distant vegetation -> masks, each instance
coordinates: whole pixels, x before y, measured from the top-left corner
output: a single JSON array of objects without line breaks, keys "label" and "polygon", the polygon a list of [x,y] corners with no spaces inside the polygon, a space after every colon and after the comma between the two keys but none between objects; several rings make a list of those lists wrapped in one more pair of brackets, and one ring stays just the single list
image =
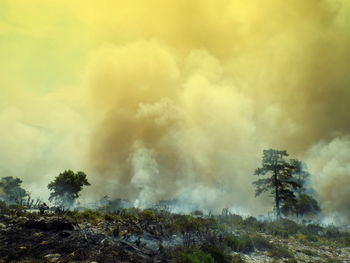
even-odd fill
[{"label": "distant vegetation", "polygon": [[[350,233],[342,231],[336,227],[326,227],[316,224],[299,224],[287,218],[294,218],[317,215],[320,211],[318,203],[312,196],[313,191],[308,184],[309,175],[304,166],[299,160],[287,159],[288,152],[270,149],[263,151],[262,166],[255,171],[255,175],[261,177],[253,183],[256,187],[256,196],[269,191],[274,199],[277,221],[259,220],[254,217],[244,218],[239,215],[232,214],[228,208],[224,208],[219,215],[196,210],[186,215],[175,214],[170,211],[175,201],[163,200],[147,209],[142,210],[135,208],[129,200],[116,198],[112,199],[106,195],[97,202],[95,207],[88,209],[77,205],[76,201],[83,188],[90,185],[86,173],[68,170],[58,175],[48,186],[51,192],[49,200],[59,207],[68,208],[50,211],[30,212],[25,208],[41,208],[40,201],[34,202],[27,191],[20,186],[22,182],[19,178],[5,177],[0,180],[0,220],[13,225],[14,221],[11,216],[18,218],[20,226],[37,227],[44,227],[46,232],[49,228],[67,224],[78,225],[84,235],[62,233],[61,235],[71,235],[80,242],[89,241],[86,237],[82,240],[80,238],[89,232],[92,239],[101,238],[115,245],[124,242],[132,243],[137,254],[138,249],[143,249],[142,242],[152,242],[156,245],[155,253],[160,260],[156,262],[193,263],[240,263],[245,262],[244,255],[248,255],[255,251],[259,251],[270,258],[287,262],[298,262],[290,246],[280,245],[280,239],[286,240],[283,244],[290,243],[304,245],[298,251],[316,262],[320,259],[319,254],[314,248],[319,247],[345,247],[350,246]],[[88,259],[91,253],[98,253],[90,249],[78,257]],[[13,256],[17,253],[18,242],[14,238]],[[102,262],[110,262],[106,254],[101,254]],[[20,236],[26,242],[31,243],[30,235],[24,237]],[[63,250],[79,249],[70,244]],[[67,262],[74,259],[67,254]],[[101,228],[95,236],[96,228]],[[42,255],[35,257],[42,260]],[[64,223],[57,223],[58,219]],[[51,219],[55,222],[50,224]]]},{"label": "distant vegetation", "polygon": [[[255,175],[259,176],[259,179],[253,183],[256,188],[256,197],[268,191],[273,197],[275,205],[274,209],[277,219],[280,219],[283,214],[286,217],[291,217],[302,218],[306,216],[310,218],[315,217],[320,211],[320,207],[317,201],[313,196],[314,191],[310,186],[309,182],[310,174],[307,172],[306,167],[301,161],[294,159],[287,159],[288,155],[287,151],[283,150],[270,149],[263,151],[262,162],[261,167],[255,170]],[[53,181],[48,184],[48,188],[50,191],[49,201],[65,210],[71,208],[74,204],[83,188],[90,185],[86,174],[80,171],[76,173],[70,170],[66,170],[58,175]],[[33,200],[28,192],[21,187],[22,180],[11,176],[0,178],[0,199],[9,204],[16,204],[24,206],[28,208],[37,208],[42,203],[41,199]],[[113,213],[116,209],[132,207],[132,203],[128,200],[124,199],[110,199],[107,195],[95,204],[101,207],[105,207],[105,211]],[[175,201],[169,200],[160,200],[156,207],[164,209],[169,209],[174,205]],[[204,212],[196,210],[191,213],[194,216],[202,216]]]},{"label": "distant vegetation", "polygon": [[21,204],[23,201],[28,195],[28,193],[21,187],[22,181],[21,179],[12,177],[13,176],[8,176],[0,179],[0,198],[7,203],[12,204]]}]

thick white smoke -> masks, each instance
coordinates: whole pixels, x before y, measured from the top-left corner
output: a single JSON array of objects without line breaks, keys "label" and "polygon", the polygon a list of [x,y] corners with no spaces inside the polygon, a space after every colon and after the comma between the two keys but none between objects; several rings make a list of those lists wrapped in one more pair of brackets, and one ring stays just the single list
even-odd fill
[{"label": "thick white smoke", "polygon": [[313,185],[319,195],[322,210],[333,222],[342,223],[348,223],[350,216],[350,193],[349,189],[350,181],[350,140],[349,136],[342,136],[336,138],[329,142],[321,142],[313,146],[306,155],[306,159],[312,174]]}]

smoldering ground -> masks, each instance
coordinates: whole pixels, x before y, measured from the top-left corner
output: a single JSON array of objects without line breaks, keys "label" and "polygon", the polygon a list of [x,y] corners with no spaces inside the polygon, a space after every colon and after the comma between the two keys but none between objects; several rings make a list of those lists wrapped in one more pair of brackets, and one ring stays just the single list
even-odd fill
[{"label": "smoldering ground", "polygon": [[[265,213],[273,204],[267,199],[255,199],[252,185],[254,169],[259,165],[262,150],[266,148],[286,149],[294,156],[306,161],[313,177],[314,188],[318,192],[322,208],[329,215],[338,213],[349,219],[347,161],[342,157],[348,146],[349,123],[347,119],[347,108],[350,98],[349,90],[350,78],[347,71],[350,61],[349,4],[346,0],[332,1],[321,0],[273,1],[217,1],[212,3],[200,1],[155,1],[133,3],[104,1],[93,4],[85,3],[78,6],[65,1],[54,4],[75,16],[91,35],[92,46],[86,54],[87,66],[76,73],[80,76],[79,83],[44,95],[31,91],[29,96],[12,95],[11,86],[5,86],[0,125],[6,131],[2,140],[2,170],[22,177],[29,186],[39,185],[43,187],[61,169],[84,169],[93,184],[83,195],[98,197],[106,194],[116,197],[129,198],[142,206],[160,199],[170,199],[183,196],[184,203],[192,202],[207,210],[224,207],[239,207],[253,213]],[[334,171],[328,170],[330,159],[335,161]]]}]

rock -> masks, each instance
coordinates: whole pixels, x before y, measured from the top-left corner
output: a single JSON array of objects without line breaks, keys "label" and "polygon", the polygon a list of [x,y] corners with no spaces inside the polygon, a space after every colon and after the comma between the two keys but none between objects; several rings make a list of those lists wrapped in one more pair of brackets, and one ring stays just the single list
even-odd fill
[{"label": "rock", "polygon": [[56,263],[54,262],[59,262],[59,260],[61,256],[60,254],[47,254],[47,255],[43,257],[49,262]]},{"label": "rock", "polygon": [[43,233],[41,232],[36,232],[38,233],[34,233],[33,236],[35,237],[39,237],[43,236]]}]

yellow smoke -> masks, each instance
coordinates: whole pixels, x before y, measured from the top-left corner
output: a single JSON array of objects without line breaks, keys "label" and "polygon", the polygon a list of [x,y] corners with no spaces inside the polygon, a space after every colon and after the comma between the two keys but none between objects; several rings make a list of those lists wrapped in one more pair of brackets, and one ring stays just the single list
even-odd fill
[{"label": "yellow smoke", "polygon": [[[131,198],[139,203],[184,196],[206,209],[221,207],[240,206],[256,213],[265,212],[270,204],[254,198],[253,171],[259,164],[262,149],[272,147],[289,150],[292,154],[311,163],[319,163],[317,155],[309,153],[322,141],[326,142],[349,132],[350,125],[347,119],[347,106],[350,100],[349,88],[350,44],[349,18],[350,4],[345,0],[289,0],[285,1],[265,0],[230,0],[208,1],[191,0],[107,1],[29,1],[12,0],[3,2],[5,16],[0,21],[0,31],[4,40],[1,56],[9,66],[2,75],[3,92],[0,101],[0,125],[6,132],[0,143],[3,147],[1,167],[4,172],[16,173],[16,169],[22,169],[23,180],[38,185],[42,173],[48,181],[60,169],[78,167],[87,171],[93,183],[90,193]],[[332,211],[326,191],[334,191],[334,181],[343,180],[345,176],[330,175],[333,179],[325,180],[320,171],[312,167],[323,208],[330,214],[340,211],[348,216],[343,199],[349,200],[350,192],[345,188]],[[21,48],[5,43],[13,43],[15,38],[21,40]],[[10,51],[20,52],[13,59],[7,55]]]}]

